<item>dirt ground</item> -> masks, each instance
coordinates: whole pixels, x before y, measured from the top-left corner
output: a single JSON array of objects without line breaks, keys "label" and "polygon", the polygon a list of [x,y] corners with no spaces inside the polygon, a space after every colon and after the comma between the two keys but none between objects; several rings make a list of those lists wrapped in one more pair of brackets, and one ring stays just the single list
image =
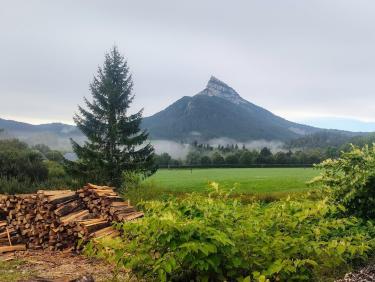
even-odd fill
[{"label": "dirt ground", "polygon": [[[135,281],[124,271],[116,271],[115,267],[104,262],[94,259],[89,259],[81,255],[74,254],[70,252],[27,251],[3,255],[0,255],[0,281],[3,282],[17,281],[44,282],[50,281],[57,282],[80,281],[90,282],[93,281]],[[78,280],[84,276],[86,276],[86,280]]]}]

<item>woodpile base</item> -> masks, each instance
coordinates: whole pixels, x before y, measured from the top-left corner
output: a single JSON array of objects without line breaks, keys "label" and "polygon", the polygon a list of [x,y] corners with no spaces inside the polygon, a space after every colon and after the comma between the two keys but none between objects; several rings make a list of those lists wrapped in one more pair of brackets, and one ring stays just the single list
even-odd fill
[{"label": "woodpile base", "polygon": [[67,249],[76,250],[80,248],[81,244],[93,238],[100,238],[106,236],[116,237],[120,233],[112,227],[112,222],[120,222],[133,220],[142,217],[143,213],[138,211],[118,195],[112,187],[89,184],[77,191],[65,190],[50,191],[46,190],[41,190],[34,194],[10,195],[0,195],[0,253],[29,249],[38,249],[61,250]]}]

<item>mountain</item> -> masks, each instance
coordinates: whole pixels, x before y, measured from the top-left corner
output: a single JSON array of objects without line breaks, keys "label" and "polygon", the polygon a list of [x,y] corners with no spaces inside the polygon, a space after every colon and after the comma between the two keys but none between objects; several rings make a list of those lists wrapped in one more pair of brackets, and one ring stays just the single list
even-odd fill
[{"label": "mountain", "polygon": [[144,118],[142,126],[150,131],[150,136],[154,139],[163,139],[179,141],[186,141],[197,140],[201,141],[224,137],[234,139],[242,142],[252,140],[276,140],[285,141],[289,140],[320,131],[321,129],[292,122],[291,122],[273,114],[267,110],[249,102],[241,97],[235,90],[223,82],[212,76],[209,80],[205,89],[194,96],[190,97],[186,96],[180,99],[162,111],[152,116]]},{"label": "mountain", "polygon": [[36,125],[11,120],[1,119],[0,117],[0,129],[4,129],[5,132],[0,135],[7,137],[14,137],[26,142],[31,145],[40,144],[42,143],[47,145],[54,149],[65,150],[71,150],[70,138],[73,138],[79,142],[83,142],[84,137],[77,127],[71,125],[60,123],[52,123]]}]

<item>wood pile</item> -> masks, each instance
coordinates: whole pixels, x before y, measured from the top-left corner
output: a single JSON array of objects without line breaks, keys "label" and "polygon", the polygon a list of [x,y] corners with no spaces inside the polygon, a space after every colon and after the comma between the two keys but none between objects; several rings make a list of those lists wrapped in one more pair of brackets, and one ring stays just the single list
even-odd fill
[{"label": "wood pile", "polygon": [[0,220],[0,254],[7,252],[22,250],[26,250],[26,245],[24,244],[20,244],[21,240],[21,238],[15,230],[14,228],[10,227],[8,227],[7,221],[3,220]]},{"label": "wood pile", "polygon": [[94,215],[102,217],[107,220],[116,222],[133,220],[143,216],[143,212],[139,212],[128,202],[124,202],[120,196],[114,191],[114,188],[106,186],[100,186],[89,184],[82,189],[78,191],[80,197],[85,204],[88,208]]},{"label": "wood pile", "polygon": [[143,213],[139,212],[128,202],[124,202],[112,187],[89,184],[78,191],[65,190],[49,191],[41,190],[34,194],[12,195],[0,195],[0,254],[3,247],[4,252],[22,249],[24,243],[28,249],[47,249],[51,250],[78,249],[81,242],[85,242],[93,238],[98,238],[106,236],[116,237],[120,233],[111,226],[112,221],[127,221],[142,217]]}]

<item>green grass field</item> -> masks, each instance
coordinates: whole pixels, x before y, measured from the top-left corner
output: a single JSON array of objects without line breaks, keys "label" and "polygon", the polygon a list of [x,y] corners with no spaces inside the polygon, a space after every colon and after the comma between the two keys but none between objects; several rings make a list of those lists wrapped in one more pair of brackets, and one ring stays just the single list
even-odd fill
[{"label": "green grass field", "polygon": [[151,184],[159,189],[163,191],[178,192],[202,192],[207,191],[208,183],[214,181],[219,183],[221,188],[228,189],[235,187],[235,193],[258,193],[289,192],[296,192],[303,191],[308,189],[306,182],[317,176],[319,172],[312,168],[221,168],[217,169],[193,169],[192,172],[188,169],[161,169],[153,176],[146,180],[145,184]]}]

